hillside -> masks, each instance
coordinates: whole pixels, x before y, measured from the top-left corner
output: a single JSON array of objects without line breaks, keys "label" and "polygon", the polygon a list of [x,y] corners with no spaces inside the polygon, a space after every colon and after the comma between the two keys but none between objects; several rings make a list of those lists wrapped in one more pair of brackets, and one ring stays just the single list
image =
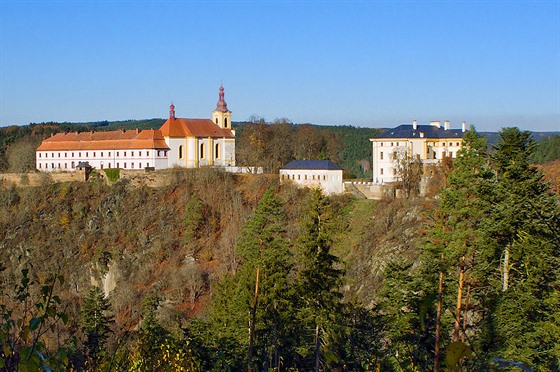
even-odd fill
[{"label": "hillside", "polygon": [[[0,271],[0,289],[7,294],[12,293],[14,283],[19,282],[18,273],[21,268],[28,268],[32,281],[43,283],[54,271],[65,279],[59,289],[63,310],[71,320],[66,331],[58,331],[57,337],[69,337],[79,330],[80,309],[84,304],[91,283],[98,285],[109,295],[110,304],[115,314],[115,332],[110,341],[111,346],[122,336],[136,330],[142,318],[142,303],[150,293],[158,293],[161,301],[156,315],[163,326],[175,332],[192,317],[206,314],[209,296],[222,277],[236,273],[240,263],[235,247],[242,228],[267,188],[274,187],[284,204],[283,210],[287,218],[284,223],[288,241],[296,242],[304,209],[302,203],[308,192],[287,186],[279,188],[276,177],[256,176],[236,176],[209,169],[161,172],[170,181],[168,185],[158,188],[135,186],[123,179],[110,186],[94,175],[87,183],[51,183],[46,176],[41,187],[17,188],[3,184],[0,193],[0,254],[4,257]],[[372,305],[382,281],[382,271],[387,262],[398,255],[412,259],[417,257],[422,205],[403,201],[387,201],[379,202],[341,197],[333,200],[340,217],[332,251],[343,260],[346,274],[344,292],[347,298]],[[192,221],[192,202],[195,198],[199,204],[195,239],[188,239],[189,225]]]},{"label": "hillside", "polygon": [[[356,200],[346,195],[327,197],[318,191],[279,185],[277,175],[232,175],[216,169],[175,169],[140,174],[159,178],[158,186],[149,187],[139,178],[118,180],[110,184],[95,171],[88,182],[52,183],[50,175],[42,174],[39,186],[0,185],[0,289],[3,294],[0,310],[0,368],[36,370],[46,364],[54,370],[232,370],[277,368],[305,371],[322,366],[326,370],[413,370],[418,366],[489,371],[506,361],[525,364],[537,371],[558,370],[560,296],[559,203],[542,173],[528,162],[535,146],[530,133],[511,128],[503,131],[491,157],[485,139],[467,131],[465,150],[448,167],[434,198]],[[271,128],[253,127],[261,135]]]}]

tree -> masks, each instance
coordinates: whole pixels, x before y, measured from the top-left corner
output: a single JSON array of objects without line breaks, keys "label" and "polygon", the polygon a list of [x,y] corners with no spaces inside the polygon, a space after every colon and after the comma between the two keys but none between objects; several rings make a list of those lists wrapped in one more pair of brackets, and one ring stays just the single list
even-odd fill
[{"label": "tree", "polygon": [[492,160],[498,179],[496,186],[496,197],[492,217],[487,226],[488,235],[499,245],[503,254],[500,258],[501,280],[500,289],[492,319],[492,325],[496,331],[496,341],[491,345],[494,356],[523,362],[539,370],[552,370],[560,368],[560,351],[557,346],[560,342],[560,320],[557,315],[560,310],[560,299],[558,287],[560,280],[560,211],[557,196],[551,193],[549,185],[544,182],[543,174],[529,163],[536,145],[530,133],[516,128],[506,128],[501,131]]},{"label": "tree", "polygon": [[84,345],[87,351],[87,355],[95,367],[99,355],[104,348],[106,340],[111,332],[111,326],[114,322],[114,318],[111,312],[111,307],[109,302],[100,288],[95,286],[91,286],[81,310],[81,318],[82,328],[86,338]]},{"label": "tree", "polygon": [[421,160],[417,157],[412,156],[405,147],[401,147],[394,155],[393,161],[396,172],[397,178],[407,198],[418,193],[421,179],[423,172],[423,168]]},{"label": "tree", "polygon": [[35,170],[35,152],[40,142],[37,138],[26,138],[24,139],[20,139],[9,145],[6,151],[6,155],[8,164],[8,171],[19,173],[29,172]]},{"label": "tree", "polygon": [[[290,283],[290,274],[293,264],[291,253],[289,252],[283,224],[285,217],[282,211],[282,205],[275,196],[273,189],[269,189],[263,196],[253,215],[245,224],[238,240],[237,250],[241,263],[234,277],[227,277],[220,281],[212,299],[209,321],[212,343],[211,347],[219,350],[224,355],[224,346],[230,349],[233,342],[237,350],[246,350],[248,368],[259,366],[264,367],[268,365],[277,368],[280,362],[280,350],[288,354],[291,327],[293,323],[291,319],[293,312],[290,308],[292,303],[292,287]],[[240,368],[243,362],[230,356],[227,363],[231,367]],[[247,324],[251,331],[247,339]],[[290,363],[287,356],[284,363]]]},{"label": "tree", "polygon": [[[298,243],[299,285],[298,290],[303,302],[303,308],[300,313],[300,318],[303,323],[313,325],[314,331],[313,361],[315,370],[319,371],[321,362],[336,363],[338,357],[330,353],[333,349],[329,347],[334,343],[339,334],[336,325],[341,323],[339,318],[342,313],[341,301],[342,297],[339,288],[342,282],[343,270],[339,268],[339,259],[330,252],[333,242],[333,236],[336,220],[331,206],[328,199],[318,189],[310,190],[304,217],[303,215],[301,232]],[[329,361],[325,360],[325,355],[329,354]]]}]

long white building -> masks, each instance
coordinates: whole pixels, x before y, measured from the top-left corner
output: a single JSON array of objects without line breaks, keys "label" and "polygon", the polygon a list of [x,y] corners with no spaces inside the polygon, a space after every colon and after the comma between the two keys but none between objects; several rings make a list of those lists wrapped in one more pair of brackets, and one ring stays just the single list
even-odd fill
[{"label": "long white building", "polygon": [[175,106],[171,103],[169,119],[157,130],[124,130],[97,132],[82,132],[58,133],[44,140],[36,151],[36,168],[42,171],[74,171],[80,163],[87,163],[95,169],[114,168],[133,170],[149,168],[162,169],[178,166],[189,168],[197,168],[203,166],[235,167],[235,133],[231,126],[231,114],[224,99],[224,88],[220,85],[218,102],[211,119],[197,119],[175,118]]},{"label": "long white building", "polygon": [[336,194],[340,194],[344,192],[343,179],[343,171],[341,167],[328,160],[294,160],[280,169],[279,173],[281,182],[291,182],[301,187],[318,188],[322,190],[327,195]]},{"label": "long white building", "polygon": [[458,150],[462,147],[463,136],[466,129],[464,121],[461,129],[450,129],[450,121],[445,121],[443,127],[440,121],[433,121],[428,124],[420,125],[414,120],[412,124],[403,124],[388,130],[374,138],[370,139],[373,147],[373,182],[377,184],[391,183],[399,181],[397,162],[404,157],[420,159],[423,164],[436,164],[446,157],[456,158]]}]

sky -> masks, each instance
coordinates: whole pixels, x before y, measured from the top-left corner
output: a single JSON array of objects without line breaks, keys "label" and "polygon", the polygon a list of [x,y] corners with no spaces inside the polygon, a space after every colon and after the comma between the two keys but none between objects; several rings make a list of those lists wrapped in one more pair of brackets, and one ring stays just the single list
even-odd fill
[{"label": "sky", "polygon": [[207,1],[38,1],[0,0],[0,126],[52,121],[63,122],[166,118],[172,101],[178,117],[209,118],[216,105],[220,83],[224,86],[226,100],[234,121],[244,121],[256,115],[268,121],[285,117],[293,122],[368,127],[393,127],[402,123],[451,120],[451,128],[459,128],[462,120],[475,125],[478,131],[496,131],[511,126],[534,131],[560,131],[560,1]]}]

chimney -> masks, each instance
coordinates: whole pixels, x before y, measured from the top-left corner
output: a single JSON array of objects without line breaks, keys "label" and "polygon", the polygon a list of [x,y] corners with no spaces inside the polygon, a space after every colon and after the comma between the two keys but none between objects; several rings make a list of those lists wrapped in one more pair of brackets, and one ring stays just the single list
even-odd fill
[{"label": "chimney", "polygon": [[462,123],[462,132],[465,132],[466,130],[466,124],[464,120]]},{"label": "chimney", "polygon": [[445,130],[449,130],[450,125],[450,121],[449,120],[445,120],[444,123],[444,128]]},{"label": "chimney", "polygon": [[430,121],[430,125],[432,126],[436,126],[437,128],[441,128],[441,122],[439,121]]},{"label": "chimney", "polygon": [[417,130],[417,120],[413,120],[413,129],[416,130]]}]

